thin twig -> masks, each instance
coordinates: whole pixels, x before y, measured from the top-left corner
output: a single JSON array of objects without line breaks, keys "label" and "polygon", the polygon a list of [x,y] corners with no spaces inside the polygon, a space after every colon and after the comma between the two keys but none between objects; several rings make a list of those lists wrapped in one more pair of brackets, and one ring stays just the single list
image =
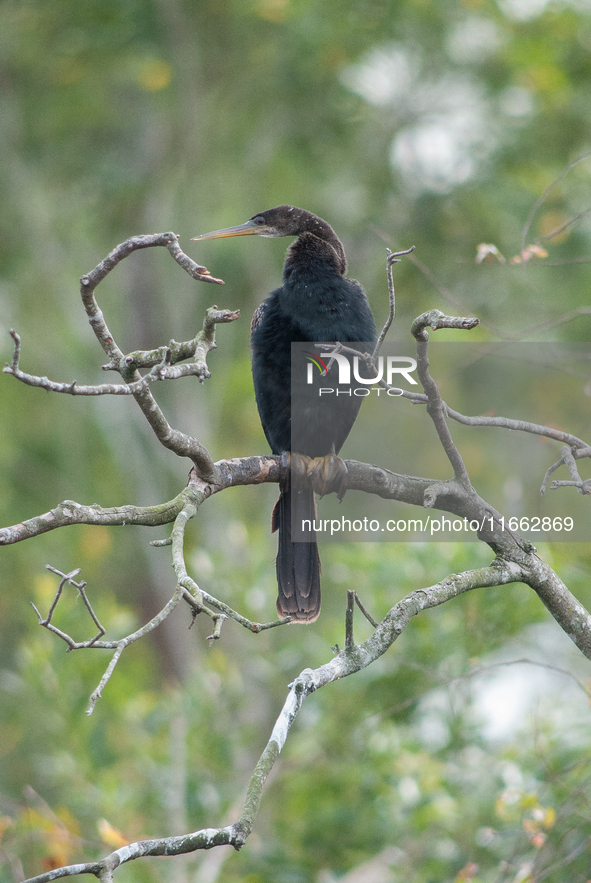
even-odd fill
[{"label": "thin twig", "polygon": [[361,601],[357,592],[354,593],[356,603],[363,615],[374,628],[378,627],[378,622],[373,618]]},{"label": "thin twig", "polygon": [[354,637],[354,608],[355,592],[352,590],[347,590],[346,618],[345,619],[345,648],[348,652],[355,646]]},{"label": "thin twig", "polygon": [[395,252],[387,248],[387,272],[389,299],[389,315],[381,331],[372,354],[372,358],[374,362],[378,355],[384,340],[395,318],[395,289],[393,275],[393,265],[401,262],[399,257],[411,254],[415,249],[415,245],[407,249]]},{"label": "thin twig", "polygon": [[428,344],[429,338],[426,328],[430,327],[434,329],[445,328],[461,328],[470,329],[478,325],[478,320],[465,317],[452,317],[446,316],[437,310],[433,310],[420,316],[413,322],[411,330],[417,341],[417,364],[420,381],[428,398],[427,411],[432,420],[441,443],[454,471],[454,477],[466,490],[471,488],[470,480],[465,465],[458,449],[453,440],[445,418],[445,408],[437,385],[429,373]]},{"label": "thin twig", "polygon": [[95,645],[97,640],[105,634],[105,630],[94,611],[85,591],[87,583],[84,581],[78,583],[72,578],[81,572],[80,567],[67,574],[65,574],[50,565],[46,565],[46,569],[61,577],[61,579],[53,602],[46,618],[42,619],[35,605],[31,602],[33,607],[39,618],[39,624],[58,634],[61,637],[70,645],[68,649],[78,649],[78,645],[68,636],[59,630],[51,623],[52,617],[62,592],[63,586],[67,583],[75,587],[82,598],[85,606],[98,630],[97,635],[89,641],[84,643],[84,647],[91,647]]},{"label": "thin twig", "polygon": [[591,157],[591,152],[587,152],[579,156],[566,165],[559,174],[546,188],[541,195],[535,202],[531,208],[522,231],[521,246],[523,250],[526,246],[526,242],[533,219],[537,211],[546,200],[551,190],[579,163]]},{"label": "thin twig", "polygon": [[[575,224],[591,211],[591,208],[587,208],[570,219],[560,225],[547,234],[535,238],[535,242],[539,242],[549,240],[559,235],[571,226]],[[589,257],[587,260],[591,260]]]}]

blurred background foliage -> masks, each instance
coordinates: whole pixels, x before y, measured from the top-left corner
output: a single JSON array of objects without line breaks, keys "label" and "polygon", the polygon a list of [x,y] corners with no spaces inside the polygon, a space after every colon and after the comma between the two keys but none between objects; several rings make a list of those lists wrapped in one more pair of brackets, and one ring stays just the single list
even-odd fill
[{"label": "blurred background foliage", "polygon": [[[591,242],[591,158],[566,167],[591,149],[591,8],[587,0],[330,0],[4,0],[0,6],[0,337],[4,361],[11,358],[10,326],[22,333],[24,369],[64,380],[101,381],[102,356],[80,306],[77,281],[125,237],[174,229],[188,253],[227,281],[224,289],[192,282],[161,249],[132,255],[99,289],[99,300],[122,349],[148,347],[193,336],[210,304],[242,310],[240,321],[220,328],[207,385],[185,380],[156,392],[172,424],[203,439],[216,459],[266,451],[253,399],[248,347],[248,317],[279,280],[285,243],[247,240],[191,244],[196,233],[241,222],[260,210],[287,201],[328,218],[345,242],[351,274],[363,281],[378,322],[386,316],[385,248],[416,246],[416,258],[397,267],[398,315],[394,336],[407,340],[411,318],[432,307],[481,317],[477,340],[588,341]],[[225,849],[183,859],[136,862],[119,870],[118,880],[427,883],[443,881],[587,881],[591,864],[588,666],[528,590],[517,585],[469,595],[419,618],[377,665],[308,699],[267,789],[256,830],[240,855]],[[37,625],[29,600],[47,610],[58,582],[43,566],[81,569],[93,604],[110,635],[123,635],[153,615],[173,591],[167,550],[148,547],[153,531],[80,526],[2,550],[0,568],[0,881],[9,883],[64,863],[98,856],[128,840],[229,823],[237,816],[248,778],[285,696],[286,684],[304,667],[323,663],[343,637],[344,590],[354,586],[377,617],[408,591],[491,559],[480,545],[326,544],[322,549],[324,607],[318,624],[252,636],[231,623],[213,648],[205,641],[210,626],[181,613],[126,654],[91,718],[83,713],[108,660],[98,652],[73,655]],[[50,396],[4,377],[0,382],[0,522],[5,525],[38,514],[65,498],[107,506],[169,499],[184,485],[188,466],[160,449],[130,401]],[[209,501],[188,533],[188,556],[194,576],[207,590],[259,620],[273,616],[275,539],[268,532],[274,487],[231,490]],[[541,548],[583,603],[591,605],[589,543]],[[57,621],[78,638],[94,633],[83,606],[66,593]],[[567,429],[590,438],[589,391],[581,381],[579,407]],[[474,264],[480,242],[493,243],[508,261]],[[511,264],[530,242],[546,247],[548,258]],[[559,235],[540,240],[576,217]],[[558,457],[548,444],[547,466]]]}]

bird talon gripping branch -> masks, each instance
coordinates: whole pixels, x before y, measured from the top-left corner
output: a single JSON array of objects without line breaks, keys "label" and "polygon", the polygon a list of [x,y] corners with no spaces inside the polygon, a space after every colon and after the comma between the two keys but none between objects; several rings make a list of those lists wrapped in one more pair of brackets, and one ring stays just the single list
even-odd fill
[{"label": "bird talon gripping branch", "polygon": [[317,457],[311,460],[308,469],[307,474],[311,481],[314,491],[322,497],[331,493],[336,493],[341,502],[346,492],[348,471],[344,461],[333,452],[322,457]]}]

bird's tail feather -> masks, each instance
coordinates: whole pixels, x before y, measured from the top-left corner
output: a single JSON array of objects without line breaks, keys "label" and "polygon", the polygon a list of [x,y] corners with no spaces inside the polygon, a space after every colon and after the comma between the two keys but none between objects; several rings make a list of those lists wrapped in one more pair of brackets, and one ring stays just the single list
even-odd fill
[{"label": "bird's tail feather", "polygon": [[296,519],[314,519],[316,510],[314,492],[310,486],[304,486],[297,489],[283,490],[274,508],[272,519],[272,529],[279,531],[278,553],[276,563],[278,586],[277,611],[280,617],[289,616],[296,622],[309,623],[317,619],[321,606],[320,583],[320,562],[316,541],[293,543],[291,537],[292,501]]}]

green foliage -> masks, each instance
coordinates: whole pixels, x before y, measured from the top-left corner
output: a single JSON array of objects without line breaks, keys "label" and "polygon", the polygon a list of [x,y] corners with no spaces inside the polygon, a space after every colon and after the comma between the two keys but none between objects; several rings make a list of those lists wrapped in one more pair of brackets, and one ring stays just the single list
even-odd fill
[{"label": "green foliage", "polygon": [[[432,306],[481,317],[474,339],[589,340],[591,316],[560,319],[588,303],[591,158],[560,172],[590,148],[591,19],[581,3],[542,4],[528,15],[517,1],[317,0],[5,1],[0,7],[0,200],[0,332],[5,360],[11,360],[10,326],[23,336],[23,367],[59,380],[98,381],[103,358],[82,313],[76,281],[126,236],[175,229],[188,253],[227,281],[224,290],[191,282],[164,253],[133,255],[97,292],[108,321],[124,350],[192,336],[211,302],[242,311],[241,321],[218,329],[218,350],[209,356],[213,378],[202,388],[188,379],[156,392],[172,424],[203,439],[216,459],[266,451],[253,400],[248,351],[248,316],[279,280],[284,243],[239,241],[190,244],[191,235],[235,223],[282,201],[304,206],[329,219],[345,241],[351,274],[364,282],[378,322],[386,316],[385,247],[417,245],[416,259],[397,266],[397,338],[407,340],[410,320]],[[227,623],[220,643],[208,647],[209,623],[191,623],[187,611],[126,652],[92,717],[83,714],[109,659],[102,651],[74,653],[39,627],[28,601],[48,610],[57,582],[43,567],[81,568],[94,608],[111,635],[124,635],[162,608],[172,589],[167,549],[148,548],[148,530],[76,527],[1,550],[0,615],[0,882],[8,883],[63,863],[101,856],[121,842],[227,823],[237,816],[246,783],[284,699],[286,684],[303,668],[324,663],[343,636],[345,590],[354,587],[377,617],[408,592],[491,559],[482,545],[327,544],[322,548],[324,612],[317,625],[251,635]],[[528,656],[588,678],[588,670],[556,631],[539,601],[522,585],[471,593],[419,617],[375,666],[308,699],[269,783],[255,832],[241,853],[132,864],[118,871],[120,880],[182,879],[332,883],[357,868],[367,881],[505,881],[587,881],[590,777],[587,696],[564,675],[552,674],[511,718],[512,683],[540,672],[535,666],[490,667]],[[129,402],[55,397],[0,379],[0,521],[6,525],[45,511],[64,498],[104,505],[156,502],[174,496],[185,482],[187,465],[161,452]],[[202,587],[260,621],[273,616],[275,542],[268,530],[275,488],[232,489],[209,500],[188,534],[188,561]],[[574,592],[589,607],[590,546],[562,545],[542,550]],[[57,614],[60,626],[80,639],[95,633],[86,611],[68,588]],[[526,246],[580,215],[565,231],[541,242],[549,258],[510,264]],[[498,683],[505,692],[495,717],[512,719],[502,732],[493,728],[486,700]],[[473,264],[478,244],[494,243],[508,263]],[[589,436],[588,408],[580,408],[581,435]],[[370,635],[368,623],[355,619],[358,641]],[[522,241],[531,207],[547,191]]]}]

